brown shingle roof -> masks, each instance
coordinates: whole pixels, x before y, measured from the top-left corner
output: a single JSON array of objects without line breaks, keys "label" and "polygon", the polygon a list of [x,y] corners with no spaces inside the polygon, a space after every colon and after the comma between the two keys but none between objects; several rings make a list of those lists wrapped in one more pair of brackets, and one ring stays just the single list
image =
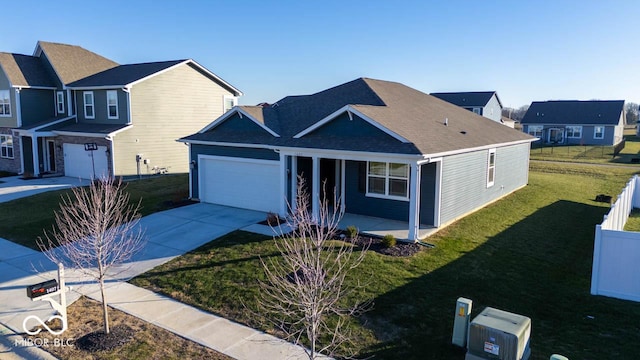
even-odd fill
[{"label": "brown shingle roof", "polygon": [[[240,107],[257,118],[256,112],[262,111],[264,124],[282,136],[277,138],[264,133],[257,136],[253,133],[220,127],[186,137],[184,141],[194,140],[328,149],[411,154],[439,154],[508,143],[531,141],[535,138],[452,104],[399,83],[365,78],[361,78],[315,94],[302,96],[289,96],[268,107]],[[404,143],[390,136],[362,136],[358,134],[322,131],[330,122],[298,138],[294,136],[346,105],[382,126],[409,141]]]},{"label": "brown shingle roof", "polygon": [[10,53],[0,52],[0,65],[8,78],[12,86],[27,87],[55,87],[55,82],[49,75],[39,59],[36,57]]},{"label": "brown shingle roof", "polygon": [[78,80],[117,66],[118,63],[83,48],[79,46],[49,42],[39,41],[36,49],[39,47],[45,54],[60,79],[65,85]]}]

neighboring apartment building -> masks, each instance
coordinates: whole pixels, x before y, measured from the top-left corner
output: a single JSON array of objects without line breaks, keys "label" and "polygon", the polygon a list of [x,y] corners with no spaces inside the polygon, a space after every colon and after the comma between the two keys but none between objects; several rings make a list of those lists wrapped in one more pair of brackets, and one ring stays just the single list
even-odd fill
[{"label": "neighboring apartment building", "polygon": [[22,173],[27,176],[62,175],[84,178],[91,178],[103,175],[126,176],[170,172],[188,172],[188,148],[174,140],[196,131],[236,105],[240,91],[193,60],[181,60],[122,65],[78,46],[39,41],[32,56],[0,52],[0,170]]}]

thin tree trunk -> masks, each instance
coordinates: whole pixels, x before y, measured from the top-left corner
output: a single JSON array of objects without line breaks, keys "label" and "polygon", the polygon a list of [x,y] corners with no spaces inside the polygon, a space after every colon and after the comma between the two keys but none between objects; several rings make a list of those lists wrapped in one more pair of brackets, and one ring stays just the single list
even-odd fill
[{"label": "thin tree trunk", "polygon": [[108,308],[106,299],[104,283],[104,279],[102,277],[100,280],[100,285],[102,301],[103,311],[104,331],[105,335],[110,333],[109,321],[108,312]]}]

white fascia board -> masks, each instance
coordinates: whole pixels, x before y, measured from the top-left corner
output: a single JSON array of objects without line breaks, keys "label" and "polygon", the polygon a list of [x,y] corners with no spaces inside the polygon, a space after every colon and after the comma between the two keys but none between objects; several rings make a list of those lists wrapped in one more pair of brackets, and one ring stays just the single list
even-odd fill
[{"label": "white fascia board", "polygon": [[612,124],[614,123],[607,123],[585,124],[572,124],[564,123],[560,124],[556,123],[526,123],[521,125],[525,126],[523,125],[532,126],[545,126],[563,128],[569,126],[617,126],[618,124],[619,123]]},{"label": "white fascia board", "polygon": [[192,64],[197,67],[211,77],[215,79],[231,89],[235,92],[235,96],[239,97],[243,95],[243,93],[238,89],[233,86],[209,70],[192,59],[188,59],[187,62]]},{"label": "white fascia board", "polygon": [[38,86],[33,86],[15,85],[11,85],[10,87],[18,89],[26,89],[45,90],[58,90],[58,88],[56,87]]},{"label": "white fascia board", "polygon": [[91,133],[77,132],[61,131],[57,131],[55,130],[51,132],[54,135],[77,136],[87,137],[96,138],[106,138],[111,135],[109,134],[103,134]]},{"label": "white fascia board", "polygon": [[151,74],[127,84],[122,85],[122,87],[125,87],[130,88],[134,85],[161,74],[165,72],[169,71],[177,67],[187,63],[189,62],[189,60],[185,60],[185,61],[180,62],[171,66]]},{"label": "white fascia board", "polygon": [[106,135],[107,140],[108,139],[111,139],[119,133],[130,129],[134,126],[133,125],[129,125],[127,126],[112,132]]},{"label": "white fascia board", "polygon": [[121,89],[126,87],[128,85],[102,85],[100,86],[91,86],[73,87],[69,86],[65,88],[67,89],[74,90],[74,91],[87,90],[116,90]]},{"label": "white fascia board", "polygon": [[348,112],[356,115],[377,128],[382,131],[391,136],[397,140],[404,143],[409,143],[411,142],[398,134],[383,126],[379,123],[365,115],[359,111],[355,109],[350,105],[346,105],[341,108],[307,128],[295,135],[294,138],[300,138],[310,133],[331,121],[343,113]]},{"label": "white fascia board", "polygon": [[242,117],[245,116],[270,134],[275,137],[280,137],[280,135],[275,132],[246,112],[242,108],[238,106],[234,106],[233,108],[218,118],[201,130],[200,129],[199,133],[204,133],[214,128],[222,123],[228,119],[233,115],[238,114]]},{"label": "white fascia board", "polygon": [[499,143],[487,145],[471,148],[460,149],[437,153],[430,154],[426,154],[422,155],[424,159],[431,159],[460,154],[491,149],[527,143],[530,143],[538,140],[538,138],[531,138],[533,139],[522,140],[510,142],[503,143]]}]

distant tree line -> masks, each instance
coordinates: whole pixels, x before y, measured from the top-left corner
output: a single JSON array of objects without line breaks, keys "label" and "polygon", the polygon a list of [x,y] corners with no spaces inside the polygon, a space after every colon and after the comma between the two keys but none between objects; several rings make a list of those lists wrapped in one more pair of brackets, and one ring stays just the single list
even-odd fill
[{"label": "distant tree line", "polygon": [[[629,102],[625,102],[624,109],[626,117],[626,123],[629,125],[634,125],[637,123],[640,116],[640,111],[638,103]],[[522,120],[530,105],[524,105],[518,108],[505,107],[502,111],[502,116],[518,121]]]}]

